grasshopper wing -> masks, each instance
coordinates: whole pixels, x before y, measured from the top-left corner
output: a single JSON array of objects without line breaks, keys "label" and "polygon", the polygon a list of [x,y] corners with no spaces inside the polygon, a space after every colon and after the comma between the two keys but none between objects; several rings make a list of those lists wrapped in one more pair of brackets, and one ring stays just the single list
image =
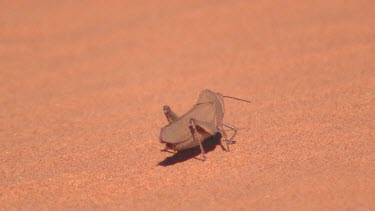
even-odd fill
[{"label": "grasshopper wing", "polygon": [[194,119],[194,121],[196,125],[198,128],[198,132],[203,132],[203,131],[211,135],[215,135],[218,131],[216,127],[211,123],[198,120]]},{"label": "grasshopper wing", "polygon": [[174,144],[177,144],[188,140],[192,138],[191,133],[189,129],[190,123],[189,125],[189,120],[186,118],[182,117],[166,126],[162,128],[161,127],[160,138],[163,142]]}]

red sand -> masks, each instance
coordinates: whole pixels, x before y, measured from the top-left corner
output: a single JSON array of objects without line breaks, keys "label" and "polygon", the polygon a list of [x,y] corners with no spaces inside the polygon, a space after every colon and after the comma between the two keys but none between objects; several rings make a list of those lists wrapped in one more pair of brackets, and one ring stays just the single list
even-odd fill
[{"label": "red sand", "polygon": [[[154,209],[196,209],[351,210],[375,210],[375,1],[265,1],[249,3],[250,1],[170,1],[82,2],[59,3],[50,1],[2,1],[0,8],[0,209],[68,209],[72,208],[101,209],[113,208]],[[208,161],[203,163],[196,159],[190,159],[167,166],[156,165],[172,155],[160,152],[159,129],[167,123],[162,111],[162,105],[168,104],[179,114],[188,110],[195,102],[200,91],[204,88],[252,100],[252,105],[226,99],[225,121],[241,128],[229,154],[219,147],[207,153]]]}]

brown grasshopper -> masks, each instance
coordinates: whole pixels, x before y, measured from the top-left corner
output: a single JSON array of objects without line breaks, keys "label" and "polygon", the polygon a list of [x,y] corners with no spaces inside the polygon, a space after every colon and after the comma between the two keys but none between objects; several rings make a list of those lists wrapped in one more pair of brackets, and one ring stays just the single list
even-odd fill
[{"label": "brown grasshopper", "polygon": [[[203,140],[220,132],[223,136],[227,144],[227,151],[229,151],[229,145],[235,143],[232,141],[238,129],[230,124],[223,123],[224,109],[224,103],[223,98],[230,98],[243,101],[250,103],[250,101],[228,96],[224,96],[220,93],[216,93],[206,89],[201,92],[197,102],[189,111],[180,117],[171,110],[169,106],[163,106],[164,113],[169,123],[169,124],[162,128],[160,134],[160,142],[166,144],[166,148],[162,151],[166,151],[169,149],[176,151],[180,151],[185,149],[192,148],[199,145],[203,159],[204,161],[206,158],[202,144]],[[234,131],[234,132],[230,139],[228,140],[224,127],[226,127]]]}]

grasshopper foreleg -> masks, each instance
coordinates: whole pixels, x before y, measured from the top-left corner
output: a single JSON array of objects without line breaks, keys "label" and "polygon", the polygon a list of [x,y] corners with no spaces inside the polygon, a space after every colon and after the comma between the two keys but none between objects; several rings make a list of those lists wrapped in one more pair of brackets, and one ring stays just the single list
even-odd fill
[{"label": "grasshopper foreleg", "polygon": [[[223,136],[227,146],[226,151],[229,152],[230,151],[229,144],[229,140],[227,139],[227,135],[224,129],[223,128],[222,126],[221,128],[221,132]],[[221,143],[222,148],[224,148],[222,144]]]},{"label": "grasshopper foreleg", "polygon": [[233,140],[233,139],[237,133],[237,129],[238,130],[235,126],[229,125],[231,124],[222,123],[223,125],[224,126],[234,131],[234,132],[230,139],[228,140],[227,141],[228,144],[233,144],[236,142],[234,141]]},{"label": "grasshopper foreleg", "polygon": [[237,133],[238,129],[234,126],[229,124],[223,123],[223,127],[224,126],[234,131],[234,132],[230,139],[229,140],[229,144],[232,144],[236,142],[234,141],[233,140],[233,139]]},{"label": "grasshopper foreleg", "polygon": [[229,145],[235,143],[233,140],[233,138],[234,138],[236,134],[238,129],[234,126],[230,125],[231,124],[221,123],[223,124],[221,125],[226,127],[234,131],[234,132],[230,139],[228,141],[227,135],[222,126],[222,130],[221,131],[223,135],[225,140],[227,143],[227,151],[231,151],[229,149]]}]

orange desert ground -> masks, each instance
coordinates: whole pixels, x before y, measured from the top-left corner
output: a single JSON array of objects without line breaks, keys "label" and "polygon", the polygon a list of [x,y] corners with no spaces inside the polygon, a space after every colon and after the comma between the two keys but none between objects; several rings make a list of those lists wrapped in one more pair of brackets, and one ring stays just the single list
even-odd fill
[{"label": "orange desert ground", "polygon": [[[375,210],[375,2],[370,0],[328,1],[211,1],[171,1],[4,1],[0,6],[0,210],[45,210],[61,209],[214,210]],[[164,147],[159,141],[160,128],[167,124],[162,108],[168,104],[179,116],[193,107],[202,89],[208,89],[228,95],[251,100],[252,104],[226,99],[224,121],[240,128],[230,152],[223,151],[216,140],[205,143],[207,162],[202,162],[197,148],[173,154],[159,151]]]}]

